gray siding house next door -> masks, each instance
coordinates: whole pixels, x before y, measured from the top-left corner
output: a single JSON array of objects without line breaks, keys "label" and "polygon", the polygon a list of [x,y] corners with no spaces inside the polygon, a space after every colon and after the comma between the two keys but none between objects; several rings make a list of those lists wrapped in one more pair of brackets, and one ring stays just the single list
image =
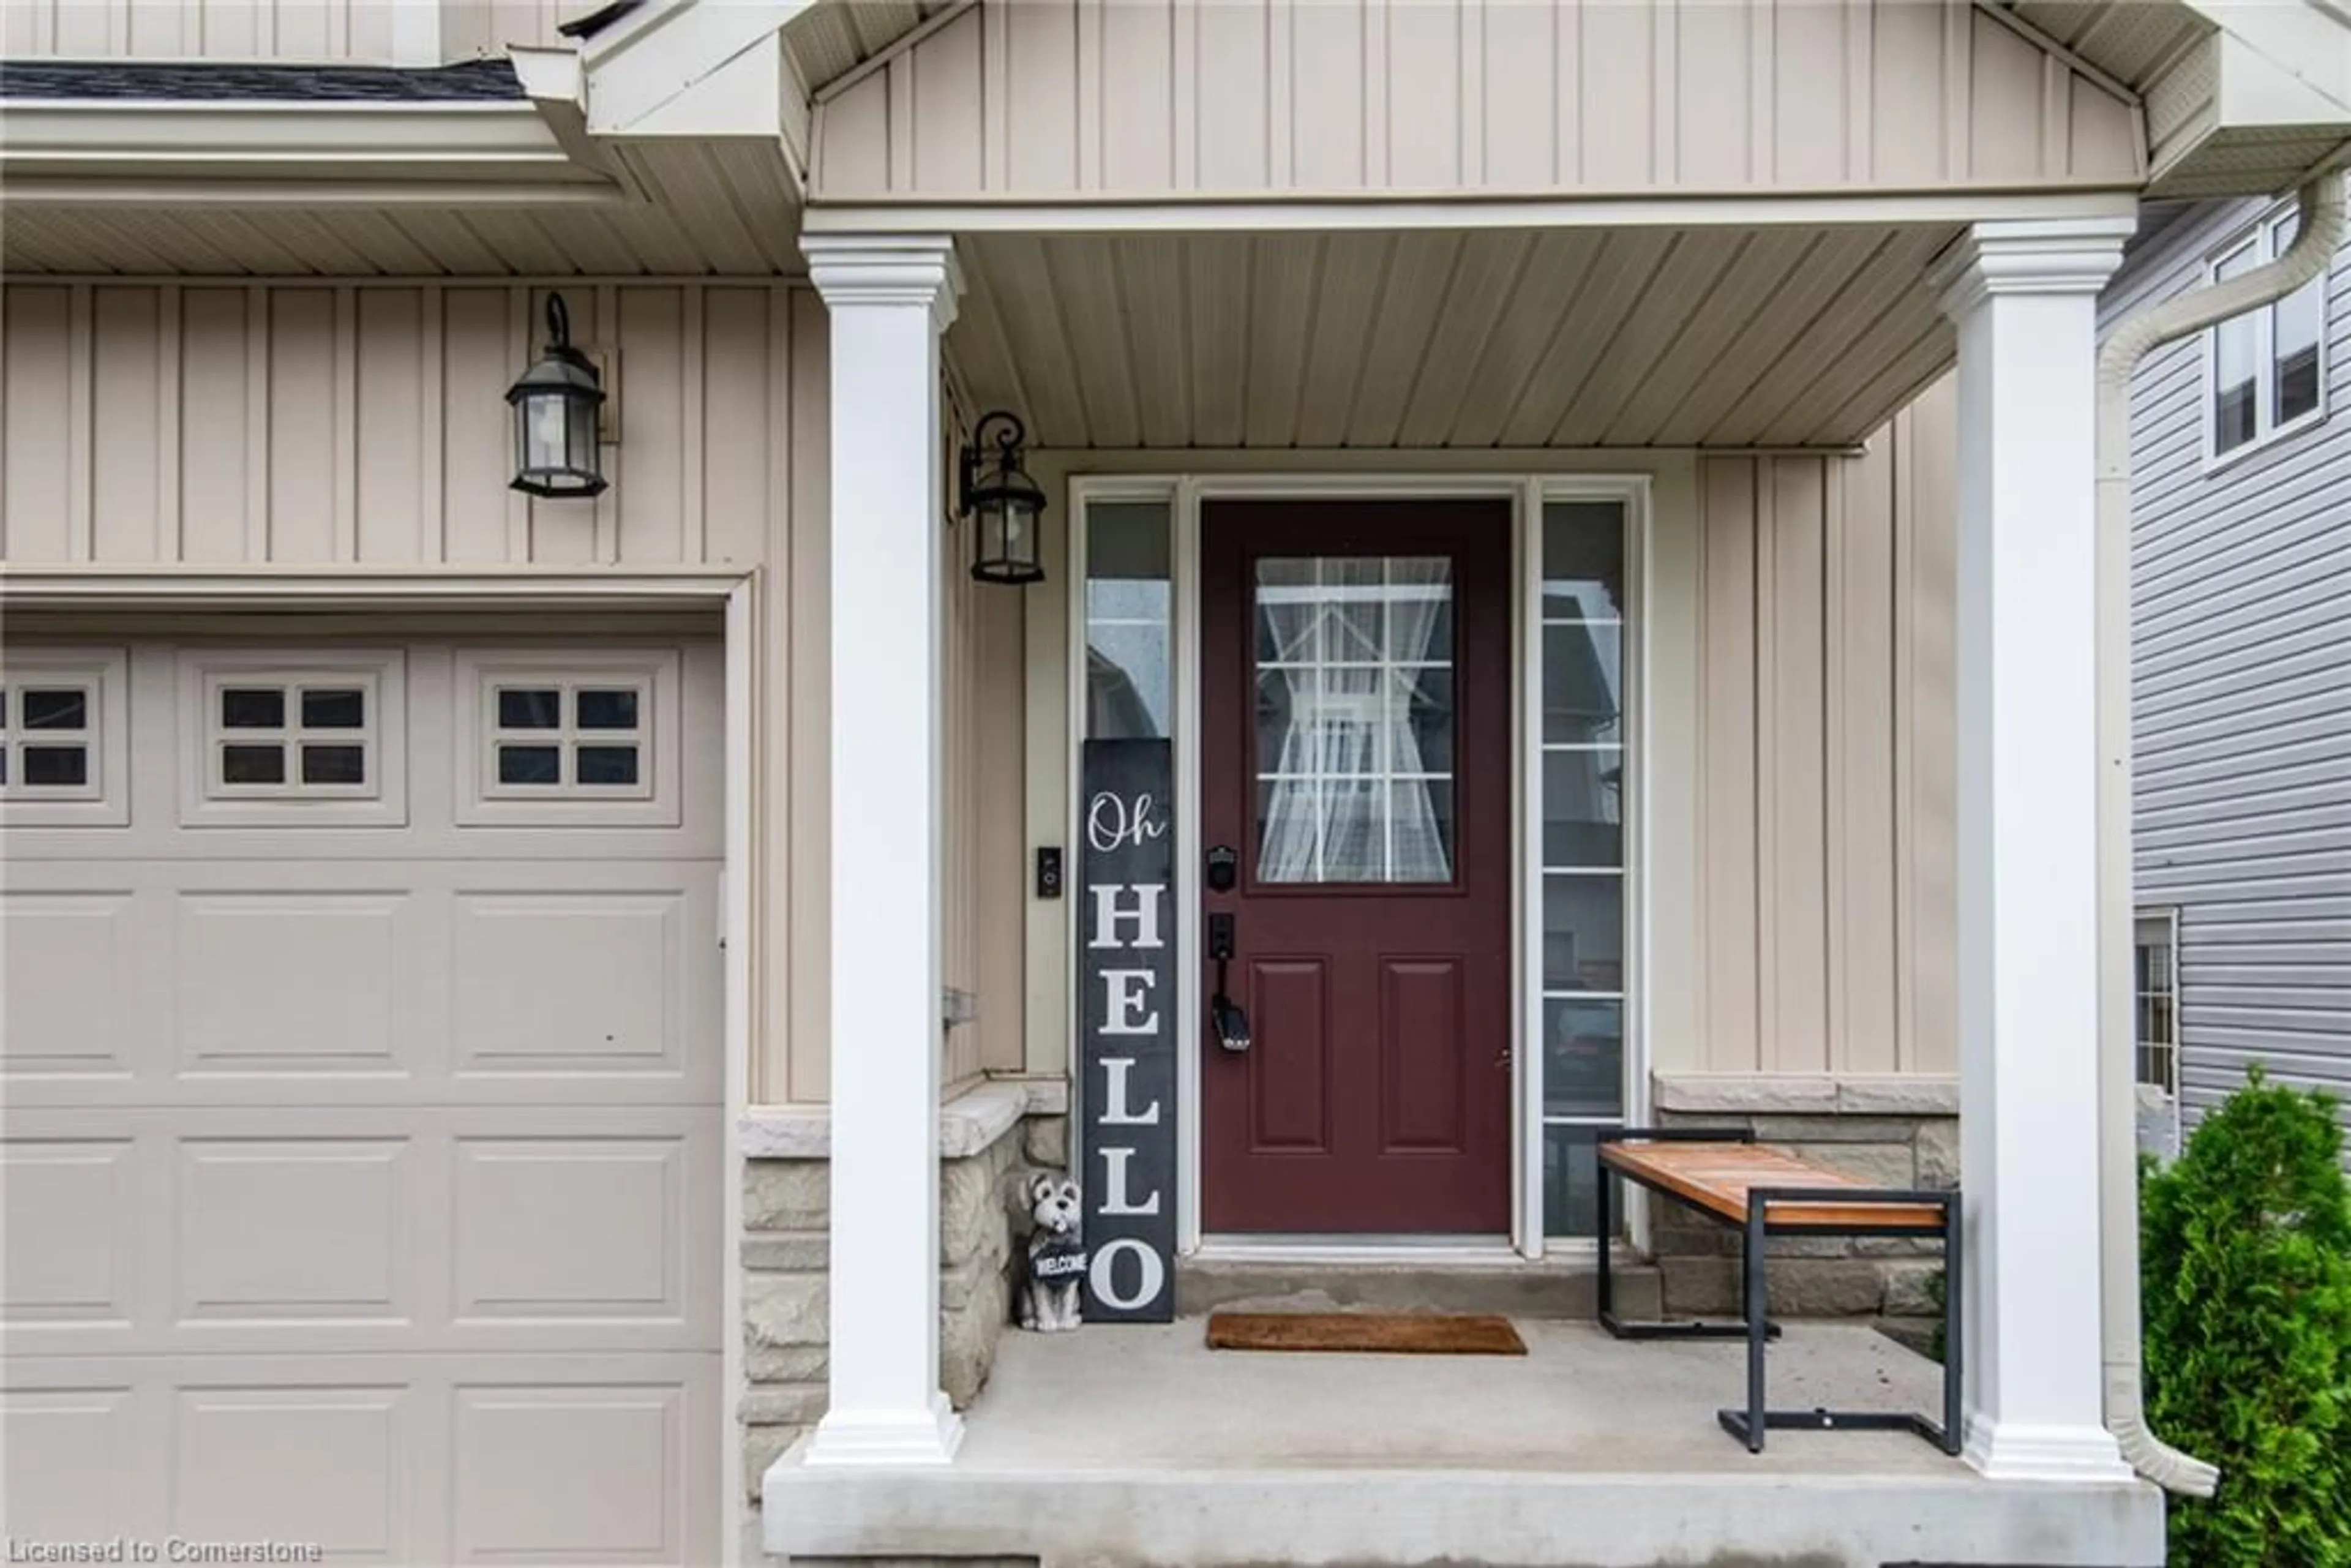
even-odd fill
[{"label": "gray siding house next door", "polygon": [[[2180,1111],[2187,1128],[2243,1081],[2249,1064],[2262,1061],[2274,1080],[2345,1095],[2351,1126],[2351,249],[2342,251],[2321,283],[2286,305],[2160,350],[2144,361],[2133,387],[2134,673],[2136,873],[2142,942],[2176,931],[2177,1008],[2157,1009],[2175,1019]],[[2104,322],[2273,257],[2292,238],[2291,207],[2236,201],[2188,207],[2143,240],[2106,296]]]}]

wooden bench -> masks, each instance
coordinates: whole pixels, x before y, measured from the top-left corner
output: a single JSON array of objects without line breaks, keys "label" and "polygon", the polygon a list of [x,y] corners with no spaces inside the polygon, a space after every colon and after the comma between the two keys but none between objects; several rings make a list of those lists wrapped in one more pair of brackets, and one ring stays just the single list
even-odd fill
[{"label": "wooden bench", "polygon": [[[1604,1129],[1597,1144],[1598,1295],[1600,1322],[1618,1338],[1741,1338],[1748,1343],[1746,1406],[1719,1411],[1720,1424],[1752,1452],[1762,1451],[1767,1428],[1907,1430],[1956,1455],[1960,1437],[1959,1193],[1885,1188],[1779,1148],[1757,1145],[1747,1130],[1676,1127]],[[1765,1350],[1778,1331],[1767,1315],[1767,1240],[1772,1235],[1936,1238],[1943,1242],[1945,1277],[1943,1394],[1941,1422],[1907,1412],[1770,1409],[1766,1401]],[[1736,1320],[1627,1324],[1614,1315],[1609,1259],[1611,1173],[1680,1201],[1699,1215],[1737,1229],[1742,1237],[1740,1316]]]}]

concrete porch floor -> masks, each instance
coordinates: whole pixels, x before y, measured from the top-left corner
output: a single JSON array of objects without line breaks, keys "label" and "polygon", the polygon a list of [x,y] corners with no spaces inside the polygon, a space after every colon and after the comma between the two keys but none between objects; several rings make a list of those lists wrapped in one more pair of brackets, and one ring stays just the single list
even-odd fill
[{"label": "concrete porch floor", "polygon": [[[1907,1434],[1773,1432],[1766,1454],[1750,1457],[1715,1421],[1743,1387],[1742,1348],[1730,1343],[1617,1343],[1589,1322],[1515,1320],[1531,1353],[1524,1358],[1248,1354],[1207,1351],[1200,1318],[1165,1327],[1094,1326],[1067,1336],[1008,1333],[953,1465],[927,1471],[805,1469],[796,1448],[767,1475],[764,1527],[768,1552],[797,1558],[1008,1559],[1053,1568],[1118,1564],[1541,1564],[1547,1568],[1650,1568],[1662,1564],[1807,1568],[1916,1563],[2137,1568],[2162,1563],[2162,1507],[2152,1488],[1995,1483]],[[1771,1354],[1772,1405],[1932,1410],[1938,1369],[1865,1327],[1795,1323]]]}]

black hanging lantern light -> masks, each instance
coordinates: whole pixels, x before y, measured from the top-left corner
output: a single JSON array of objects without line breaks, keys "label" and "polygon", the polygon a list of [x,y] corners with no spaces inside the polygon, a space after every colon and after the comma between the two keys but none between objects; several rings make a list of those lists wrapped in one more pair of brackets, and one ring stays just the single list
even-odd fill
[{"label": "black hanging lantern light", "polygon": [[982,582],[1019,586],[1043,580],[1039,518],[1046,504],[1044,494],[1021,466],[1026,426],[1010,412],[997,411],[982,415],[961,455],[959,512],[976,522],[972,577]]},{"label": "black hanging lantern light", "polygon": [[550,294],[546,302],[547,346],[542,355],[509,389],[506,398],[516,413],[518,468],[510,487],[537,496],[558,498],[591,498],[608,487],[601,470],[600,416],[605,395],[596,366],[570,343],[568,310],[560,294]]}]

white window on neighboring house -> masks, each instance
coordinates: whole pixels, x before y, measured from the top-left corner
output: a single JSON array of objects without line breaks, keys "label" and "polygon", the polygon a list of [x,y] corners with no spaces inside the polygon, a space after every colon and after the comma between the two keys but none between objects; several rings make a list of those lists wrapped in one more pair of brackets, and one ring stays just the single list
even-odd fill
[{"label": "white window on neighboring house", "polygon": [[2134,1035],[2137,1081],[2142,1085],[2158,1089],[2176,1103],[2179,1090],[2179,1000],[2176,912],[2142,910],[2136,920],[2134,969]]},{"label": "white window on neighboring house", "polygon": [[[2224,321],[2210,330],[2208,362],[2210,455],[2218,459],[2324,416],[2326,275],[2323,273],[2283,299]],[[2298,227],[2298,212],[2290,208],[2267,219],[2217,255],[2210,267],[2212,282],[2224,282],[2280,258],[2291,247]]]}]

